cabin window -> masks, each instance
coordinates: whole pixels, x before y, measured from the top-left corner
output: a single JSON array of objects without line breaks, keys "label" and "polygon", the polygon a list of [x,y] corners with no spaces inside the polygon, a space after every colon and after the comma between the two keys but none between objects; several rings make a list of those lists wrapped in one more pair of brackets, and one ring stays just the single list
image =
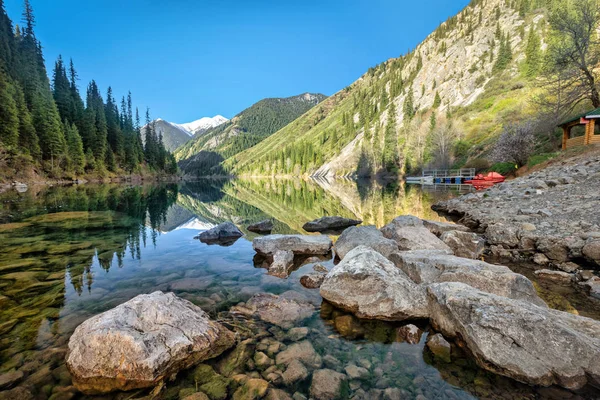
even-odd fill
[{"label": "cabin window", "polygon": [[569,138],[574,138],[578,137],[585,136],[586,126],[587,125],[576,125],[572,127],[571,126]]},{"label": "cabin window", "polygon": [[600,120],[596,119],[598,120],[595,120],[594,133],[594,135],[600,135]]}]

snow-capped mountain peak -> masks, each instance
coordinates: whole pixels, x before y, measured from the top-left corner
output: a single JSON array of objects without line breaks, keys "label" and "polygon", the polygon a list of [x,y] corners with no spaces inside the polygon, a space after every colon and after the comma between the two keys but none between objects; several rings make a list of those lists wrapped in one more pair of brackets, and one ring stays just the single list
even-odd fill
[{"label": "snow-capped mountain peak", "polygon": [[228,121],[228,119],[220,115],[217,115],[213,117],[204,117],[198,120],[192,122],[181,124],[172,124],[186,131],[191,136],[222,124]]}]

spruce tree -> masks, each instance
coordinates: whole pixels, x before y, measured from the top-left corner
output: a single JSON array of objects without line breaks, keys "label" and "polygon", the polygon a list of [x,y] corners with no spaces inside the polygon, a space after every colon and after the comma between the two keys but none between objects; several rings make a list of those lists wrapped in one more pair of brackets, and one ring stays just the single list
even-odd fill
[{"label": "spruce tree", "polygon": [[4,145],[4,146],[16,149],[19,137],[19,123],[18,110],[16,102],[14,99],[14,88],[7,77],[0,68],[0,144]]},{"label": "spruce tree", "polygon": [[541,42],[540,38],[535,31],[535,26],[532,26],[529,31],[525,52],[526,57],[525,64],[525,75],[530,78],[536,77],[540,70],[542,62],[541,46]]}]

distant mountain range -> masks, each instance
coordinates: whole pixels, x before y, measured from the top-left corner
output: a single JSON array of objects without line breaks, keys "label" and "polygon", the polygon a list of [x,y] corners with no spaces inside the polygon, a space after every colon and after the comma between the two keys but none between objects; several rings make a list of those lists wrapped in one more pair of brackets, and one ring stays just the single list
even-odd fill
[{"label": "distant mountain range", "polygon": [[[179,124],[167,121],[159,118],[153,121],[157,134],[161,134],[166,148],[170,151],[174,151],[192,139],[193,137],[201,135],[210,129],[218,126],[228,121],[228,119],[220,115],[212,117],[204,117],[198,120],[189,123]],[[145,130],[145,125],[142,129],[142,133]],[[145,135],[142,134],[142,140]]]},{"label": "distant mountain range", "polygon": [[183,172],[189,175],[221,175],[225,173],[221,168],[221,162],[257,144],[293,121],[327,98],[327,96],[320,94],[305,93],[300,95],[284,98],[269,98],[261,100],[238,114],[229,121],[208,130],[204,134],[196,136],[176,150],[175,155]]}]

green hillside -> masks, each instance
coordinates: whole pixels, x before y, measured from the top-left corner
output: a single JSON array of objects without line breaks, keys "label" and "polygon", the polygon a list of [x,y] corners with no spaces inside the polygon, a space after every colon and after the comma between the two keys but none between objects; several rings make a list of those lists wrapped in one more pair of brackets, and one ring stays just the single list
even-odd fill
[{"label": "green hillside", "polygon": [[[552,103],[553,97],[548,95],[550,46],[560,41],[569,41],[551,30],[552,13],[559,9],[566,16],[566,7],[572,10],[576,22],[577,8],[581,3],[570,0],[473,0],[464,10],[444,23],[410,53],[372,68],[358,80],[255,146],[225,161],[224,168],[238,175],[266,176],[281,175],[349,176],[399,175],[427,167],[458,167],[470,164],[484,169],[497,160],[491,153],[504,126],[533,119],[537,152],[554,151],[561,143],[556,140],[555,123],[562,115],[573,111],[572,107]],[[575,103],[584,108],[589,104],[584,95]]]},{"label": "green hillside", "polygon": [[325,95],[305,93],[301,95],[285,98],[271,98],[262,100],[235,116],[232,120],[208,131],[189,142],[177,150],[175,155],[183,172],[192,175],[219,175],[223,173],[220,163],[225,159],[229,158],[255,145],[291,122],[325,99]]}]

